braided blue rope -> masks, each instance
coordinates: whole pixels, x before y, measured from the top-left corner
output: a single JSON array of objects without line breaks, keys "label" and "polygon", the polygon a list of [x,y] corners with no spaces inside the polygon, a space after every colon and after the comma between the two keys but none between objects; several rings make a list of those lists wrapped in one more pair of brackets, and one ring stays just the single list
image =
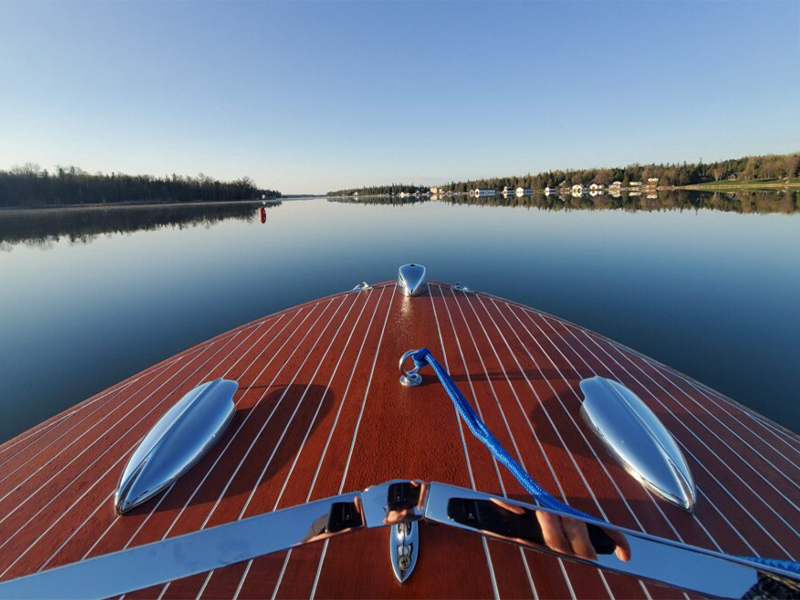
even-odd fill
[{"label": "braided blue rope", "polygon": [[447,372],[431,354],[427,348],[422,348],[411,357],[418,369],[428,364],[433,368],[446,391],[455,405],[456,409],[475,437],[479,439],[489,450],[496,460],[505,466],[540,505],[546,508],[563,512],[585,519],[599,520],[562,502],[554,497],[538,484],[512,456],[508,453],[475,412]]},{"label": "braided blue rope", "polygon": [[[497,460],[506,467],[539,504],[546,508],[559,511],[596,522],[604,522],[599,519],[576,509],[560,501],[540,486],[504,448],[483,422],[460,391],[444,367],[435,359],[427,348],[422,348],[412,355],[415,365],[420,369],[429,364],[433,369],[454,404],[456,409],[474,436],[480,440]],[[757,557],[739,557],[747,560],[800,575],[800,562],[789,561]]]}]

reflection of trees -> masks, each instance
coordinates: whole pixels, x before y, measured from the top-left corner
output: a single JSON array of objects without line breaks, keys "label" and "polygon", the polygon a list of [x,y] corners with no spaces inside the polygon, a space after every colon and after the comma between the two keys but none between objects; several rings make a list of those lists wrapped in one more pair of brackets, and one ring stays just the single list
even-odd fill
[{"label": "reflection of trees", "polygon": [[[762,191],[727,193],[719,192],[702,192],[682,190],[671,190],[649,195],[635,195],[624,192],[619,195],[601,194],[594,196],[546,196],[538,193],[530,197],[512,197],[506,198],[502,196],[475,198],[464,195],[442,198],[432,198],[431,201],[445,202],[454,205],[471,205],[497,207],[533,208],[550,211],[589,210],[620,210],[632,212],[644,211],[695,210],[705,209],[726,212],[767,214],[772,213],[792,214],[800,211],[800,193],[793,191]],[[356,200],[350,198],[330,199],[328,201],[358,204],[378,204],[400,206],[427,200],[414,198],[363,197]]]},{"label": "reflection of trees", "polygon": [[[93,208],[44,211],[40,210],[5,212],[0,211],[0,251],[10,251],[16,243],[47,250],[62,238],[68,238],[72,243],[89,244],[101,234],[123,233],[172,227],[183,228],[201,226],[208,227],[223,220],[234,219],[250,222],[258,219],[257,210],[263,203],[252,203],[152,206],[140,206],[105,208]],[[268,207],[280,205],[271,202]]]},{"label": "reflection of trees", "polygon": [[397,206],[410,205],[428,201],[431,199],[424,197],[408,197],[402,198],[395,196],[393,197],[385,196],[357,197],[345,196],[340,197],[332,197],[328,199],[328,202],[363,205],[388,205]]}]

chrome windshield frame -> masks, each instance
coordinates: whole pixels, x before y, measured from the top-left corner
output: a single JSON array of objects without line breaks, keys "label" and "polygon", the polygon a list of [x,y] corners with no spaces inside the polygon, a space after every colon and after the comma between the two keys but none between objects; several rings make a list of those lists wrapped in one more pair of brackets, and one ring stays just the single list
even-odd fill
[{"label": "chrome windshield frame", "polygon": [[[97,598],[114,596],[230,565],[260,556],[364,529],[411,522],[431,522],[462,529],[520,546],[686,591],[714,597],[741,597],[766,577],[793,585],[800,579],[795,573],[740,557],[731,556],[659,538],[599,521],[579,519],[571,515],[506,498],[442,483],[413,480],[393,480],[366,489],[245,519],[51,569],[0,584],[0,598]],[[592,559],[556,549],[536,540],[535,529],[531,524],[543,518],[569,520],[580,526],[598,529],[630,546],[629,560],[622,560],[613,550],[597,548],[596,557]],[[476,512],[471,522],[454,513],[454,506],[476,503],[489,511]]]}]

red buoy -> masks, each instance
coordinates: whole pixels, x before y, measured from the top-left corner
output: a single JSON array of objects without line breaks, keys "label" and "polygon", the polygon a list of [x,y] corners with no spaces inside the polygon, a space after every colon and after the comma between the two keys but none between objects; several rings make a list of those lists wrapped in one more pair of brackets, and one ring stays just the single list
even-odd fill
[{"label": "red buoy", "polygon": [[264,207],[260,207],[259,210],[259,217],[260,221],[262,224],[266,222],[266,210]]}]

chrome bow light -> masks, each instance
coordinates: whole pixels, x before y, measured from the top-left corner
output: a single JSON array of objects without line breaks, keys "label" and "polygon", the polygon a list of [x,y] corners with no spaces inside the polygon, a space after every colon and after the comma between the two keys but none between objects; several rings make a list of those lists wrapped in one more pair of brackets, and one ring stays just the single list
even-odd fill
[{"label": "chrome bow light", "polygon": [[599,438],[612,456],[626,471],[659,496],[688,511],[692,512],[696,499],[695,484],[689,467],[674,438],[655,414],[630,390],[618,382],[597,376],[580,381],[580,385],[585,397],[581,409],[581,414],[585,422]]},{"label": "chrome bow light", "polygon": [[114,501],[117,513],[122,514],[141,504],[165,489],[192,467],[214,445],[230,423],[234,414],[233,396],[239,384],[232,380],[217,379],[194,388],[165,413],[145,437],[127,463],[117,488]]},{"label": "chrome bow light", "polygon": [[409,263],[399,267],[398,276],[398,287],[401,293],[406,296],[416,296],[421,295],[428,291],[428,286],[426,270],[425,266],[413,263]]}]

